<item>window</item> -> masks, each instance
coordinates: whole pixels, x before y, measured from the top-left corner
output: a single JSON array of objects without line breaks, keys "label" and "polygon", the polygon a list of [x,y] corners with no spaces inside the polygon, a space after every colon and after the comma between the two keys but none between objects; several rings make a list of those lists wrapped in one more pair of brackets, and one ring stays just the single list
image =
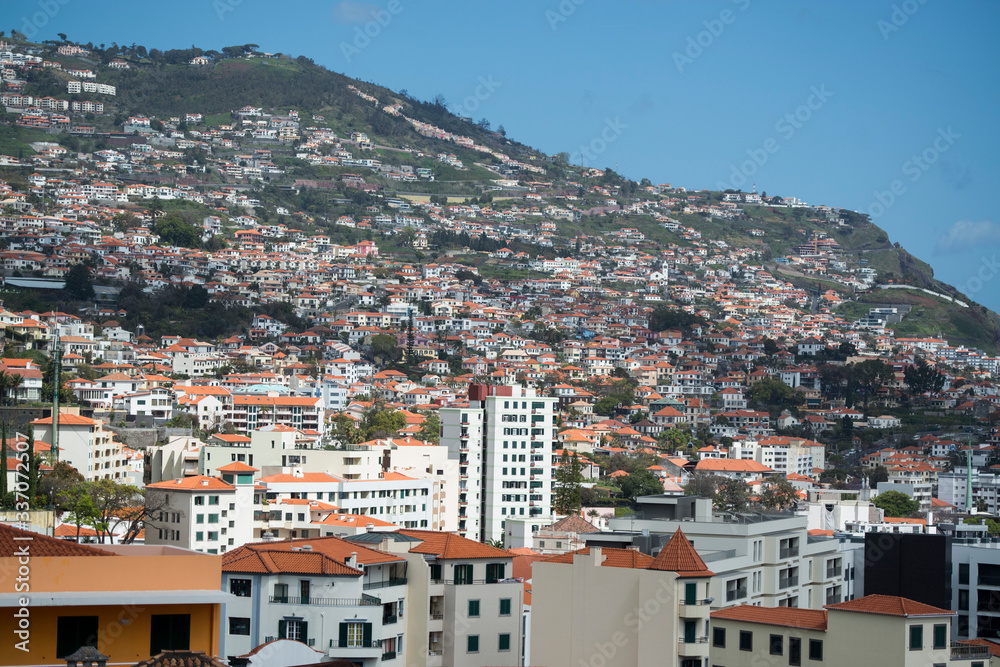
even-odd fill
[{"label": "window", "polygon": [[685,583],[685,592],[684,605],[693,605],[697,603],[697,583],[691,582]]},{"label": "window", "polygon": [[197,514],[196,517],[196,523],[199,524],[203,524],[204,522],[204,514]]},{"label": "window", "polygon": [[156,655],[165,650],[190,650],[190,614],[169,614],[167,615],[152,615],[150,626],[150,655]]},{"label": "window", "polygon": [[219,515],[217,514],[209,514],[208,517],[208,523],[218,523],[219,521]]},{"label": "window", "polygon": [[236,596],[243,597],[250,597],[252,590],[252,583],[250,579],[230,579],[230,593]]},{"label": "window", "polygon": [[250,618],[244,618],[230,617],[229,622],[229,634],[234,635],[250,635]]},{"label": "window", "polygon": [[947,624],[935,624],[933,627],[933,649],[943,649],[948,648]]},{"label": "window", "polygon": [[726,644],[726,629],[721,627],[713,627],[713,633],[712,646],[714,647],[725,648]]},{"label": "window", "polygon": [[503,633],[499,634],[498,651],[503,652],[510,650],[510,633]]},{"label": "window", "polygon": [[205,497],[203,496],[195,496],[194,499],[194,503],[196,506],[200,506],[205,504]]},{"label": "window", "polygon": [[440,563],[430,564],[430,579],[434,581],[440,581],[442,578],[442,567]]},{"label": "window", "polygon": [[769,645],[771,655],[783,655],[783,636],[779,635],[771,634]]},{"label": "window", "polygon": [[466,564],[462,565],[456,565],[454,568],[454,582],[456,585],[465,584],[471,584],[473,581],[473,566],[470,564]]},{"label": "window", "polygon": [[747,597],[747,581],[746,577],[731,580],[726,583],[726,601],[729,602]]},{"label": "window", "polygon": [[958,592],[958,606],[959,610],[965,611],[969,611],[969,591],[965,589],[960,589]]},{"label": "window", "polygon": [[60,659],[75,652],[82,646],[97,646],[99,616],[60,616],[57,620],[56,657]]},{"label": "window", "polygon": [[923,650],[923,625],[911,625],[909,631],[909,650]]},{"label": "window", "polygon": [[480,602],[477,598],[477,600],[468,600],[468,617],[480,617]]},{"label": "window", "polygon": [[209,505],[219,505],[219,503],[220,497],[216,495],[217,496],[209,496]]},{"label": "window", "polygon": [[970,565],[965,563],[959,565],[959,585],[969,585],[970,573]]},{"label": "window", "polygon": [[795,667],[801,665],[801,638],[795,637],[789,637],[788,646],[788,653],[789,665]]},{"label": "window", "polygon": [[478,653],[479,649],[479,635],[469,635],[467,638],[467,653]]},{"label": "window", "polygon": [[306,642],[308,637],[307,630],[307,622],[297,619],[288,619],[286,620],[279,620],[279,628],[278,637],[281,639],[291,639]]},{"label": "window", "polygon": [[204,535],[203,531],[197,531],[195,534],[195,541],[203,541],[204,537]]},{"label": "window", "polygon": [[512,602],[510,598],[505,598],[499,600],[499,616],[511,616],[511,602]]},{"label": "window", "polygon": [[809,644],[809,660],[823,661],[823,640],[810,639]]},{"label": "window", "polygon": [[288,584],[275,584],[274,587],[273,601],[280,603],[288,603]]},{"label": "window", "polygon": [[370,647],[372,640],[372,623],[351,622],[351,623],[344,622],[339,624],[339,633],[338,646],[343,647]]},{"label": "window", "polygon": [[739,638],[739,649],[742,651],[753,651],[753,635],[752,631],[741,630]]}]

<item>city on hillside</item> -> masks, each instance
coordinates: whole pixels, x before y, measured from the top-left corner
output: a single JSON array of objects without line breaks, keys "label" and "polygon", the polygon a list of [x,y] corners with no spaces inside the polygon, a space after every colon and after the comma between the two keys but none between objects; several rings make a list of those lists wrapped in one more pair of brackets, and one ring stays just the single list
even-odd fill
[{"label": "city on hillside", "polygon": [[[57,40],[34,43],[15,30],[0,36],[0,313],[0,558],[4,665],[401,666],[816,665],[883,664],[981,667],[1000,664],[1000,318],[942,282],[861,212],[750,190],[708,191],[629,178],[520,145],[503,129],[378,86],[333,75],[307,58],[265,52],[257,45],[169,50]],[[212,82],[211,71],[231,74],[235,90]],[[292,104],[296,82],[317,101]],[[245,92],[253,85],[274,86],[270,95]]]}]

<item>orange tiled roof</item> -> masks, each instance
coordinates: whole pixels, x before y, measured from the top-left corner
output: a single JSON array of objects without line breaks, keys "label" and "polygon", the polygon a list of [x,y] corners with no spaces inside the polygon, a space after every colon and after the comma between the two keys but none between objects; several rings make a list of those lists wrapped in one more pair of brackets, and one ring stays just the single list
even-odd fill
[{"label": "orange tiled roof", "polygon": [[[25,544],[30,544],[30,555],[34,557],[78,557],[101,556],[114,556],[115,554],[104,551],[98,548],[19,529],[5,524],[0,524],[0,558],[13,558]],[[27,538],[31,541],[25,540],[15,538]]]},{"label": "orange tiled roof", "polygon": [[647,569],[676,572],[679,577],[709,577],[714,576],[714,572],[710,571],[679,527],[672,537],[655,558]]},{"label": "orange tiled roof", "polygon": [[217,478],[200,475],[199,475],[149,484],[145,488],[172,490],[199,491],[234,491],[235,487]]},{"label": "orange tiled roof", "polygon": [[733,607],[725,608],[711,613],[711,618],[715,619],[739,621],[813,630],[825,631],[827,627],[827,612],[823,610],[817,610],[787,607],[763,607],[752,605],[739,605]]},{"label": "orange tiled roof", "polygon": [[919,616],[934,616],[953,615],[957,612],[932,606],[903,597],[873,594],[857,599],[830,605],[825,605],[827,609],[906,617]]},{"label": "orange tiled roof", "polygon": [[422,543],[411,548],[409,552],[431,555],[446,559],[511,558],[511,554],[504,550],[447,532],[419,530],[400,530],[401,534],[422,540]]},{"label": "orange tiled roof", "polygon": [[225,554],[222,569],[227,572],[256,573],[283,573],[352,576],[361,576],[364,571],[346,565],[331,558],[322,553],[307,551],[294,551],[282,549],[254,548],[241,548]]},{"label": "orange tiled roof", "polygon": [[[600,551],[603,558],[601,565],[605,567],[614,567],[636,569],[647,569],[652,563],[654,558],[634,549],[624,549],[605,547]],[[575,554],[590,555],[590,547],[551,557],[542,562],[572,564]]]},{"label": "orange tiled roof", "polygon": [[235,461],[222,467],[217,468],[217,472],[256,472],[260,470],[239,461]]}]

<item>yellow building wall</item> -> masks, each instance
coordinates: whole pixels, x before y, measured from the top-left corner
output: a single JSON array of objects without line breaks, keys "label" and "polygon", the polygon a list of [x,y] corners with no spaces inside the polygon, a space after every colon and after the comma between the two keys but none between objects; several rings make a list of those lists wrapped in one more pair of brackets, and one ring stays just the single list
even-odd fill
[{"label": "yellow building wall", "polygon": [[220,607],[216,604],[196,604],[192,605],[134,605],[55,607],[29,607],[30,635],[27,652],[16,649],[18,620],[12,616],[18,610],[6,608],[0,616],[0,635],[8,639],[0,645],[0,665],[11,666],[34,665],[66,665],[65,661],[56,659],[57,621],[58,616],[98,616],[98,650],[110,657],[109,664],[116,663],[133,664],[150,657],[150,640],[151,616],[162,614],[190,614],[191,618],[189,649],[215,656],[219,648]]}]

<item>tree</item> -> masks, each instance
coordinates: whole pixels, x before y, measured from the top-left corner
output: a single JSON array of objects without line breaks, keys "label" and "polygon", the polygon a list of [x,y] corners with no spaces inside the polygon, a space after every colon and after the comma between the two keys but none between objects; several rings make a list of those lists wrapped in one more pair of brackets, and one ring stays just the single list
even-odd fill
[{"label": "tree", "polygon": [[893,518],[907,517],[919,510],[919,502],[913,499],[900,491],[890,490],[879,494],[873,501],[873,504],[884,511],[885,516]]},{"label": "tree", "polygon": [[627,476],[619,478],[617,483],[622,492],[625,497],[632,501],[641,496],[655,495],[659,495],[663,493],[663,485],[657,477],[650,471],[645,469],[636,470]]},{"label": "tree", "polygon": [[440,421],[438,413],[431,413],[421,425],[417,438],[430,444],[439,444],[440,430]]},{"label": "tree", "polygon": [[395,337],[388,334],[378,334],[372,338],[372,350],[377,360],[381,360],[381,363],[390,364],[398,362],[402,357],[403,353],[399,348]]},{"label": "tree", "polygon": [[5,420],[2,425],[2,429],[0,437],[2,444],[0,447],[0,473],[0,503],[6,498],[8,491],[8,463],[7,440],[7,425]]},{"label": "tree", "polygon": [[577,455],[564,449],[561,460],[561,464],[555,471],[553,483],[553,506],[557,514],[568,515],[577,511],[582,507],[581,487],[583,480],[582,468]]},{"label": "tree", "polygon": [[786,478],[780,477],[770,477],[763,482],[760,497],[760,504],[767,509],[772,509],[783,510],[794,506],[799,499],[798,492],[792,484]]},{"label": "tree", "polygon": [[873,488],[877,488],[877,484],[880,482],[888,482],[888,472],[885,466],[880,465],[873,468],[869,476],[869,482]]},{"label": "tree", "polygon": [[849,391],[853,389],[861,392],[866,403],[876,395],[881,388],[894,381],[895,377],[892,367],[880,359],[869,359],[857,364],[849,364],[846,368],[848,376]]},{"label": "tree", "polygon": [[727,479],[714,473],[696,472],[690,476],[689,481],[684,487],[684,491],[686,495],[691,495],[712,498],[717,494],[719,488]]},{"label": "tree", "polygon": [[45,475],[40,484],[40,494],[53,500],[56,511],[62,511],[68,508],[61,506],[61,501],[72,488],[85,482],[84,477],[73,467],[64,461],[58,461],[51,472]]},{"label": "tree", "polygon": [[648,323],[648,327],[651,331],[658,332],[670,329],[677,329],[688,330],[697,324],[705,324],[705,320],[701,317],[665,304],[660,304],[655,307],[649,317]]},{"label": "tree", "polygon": [[93,299],[95,295],[92,278],[89,267],[82,263],[78,263],[71,266],[65,277],[65,290],[69,298],[80,301],[88,301]]},{"label": "tree", "polygon": [[742,512],[746,511],[749,505],[749,488],[747,484],[740,480],[728,479],[720,485],[713,501],[715,509],[726,512]]},{"label": "tree", "polygon": [[76,525],[76,542],[79,542],[81,526],[93,524],[97,521],[97,514],[90,491],[88,483],[84,482],[68,488],[63,492],[58,500],[58,505],[68,513],[64,521]]},{"label": "tree", "polygon": [[921,394],[927,392],[937,392],[942,389],[945,381],[944,375],[935,368],[931,367],[921,356],[916,360],[916,365],[908,367],[904,370],[904,379],[912,394]]}]

